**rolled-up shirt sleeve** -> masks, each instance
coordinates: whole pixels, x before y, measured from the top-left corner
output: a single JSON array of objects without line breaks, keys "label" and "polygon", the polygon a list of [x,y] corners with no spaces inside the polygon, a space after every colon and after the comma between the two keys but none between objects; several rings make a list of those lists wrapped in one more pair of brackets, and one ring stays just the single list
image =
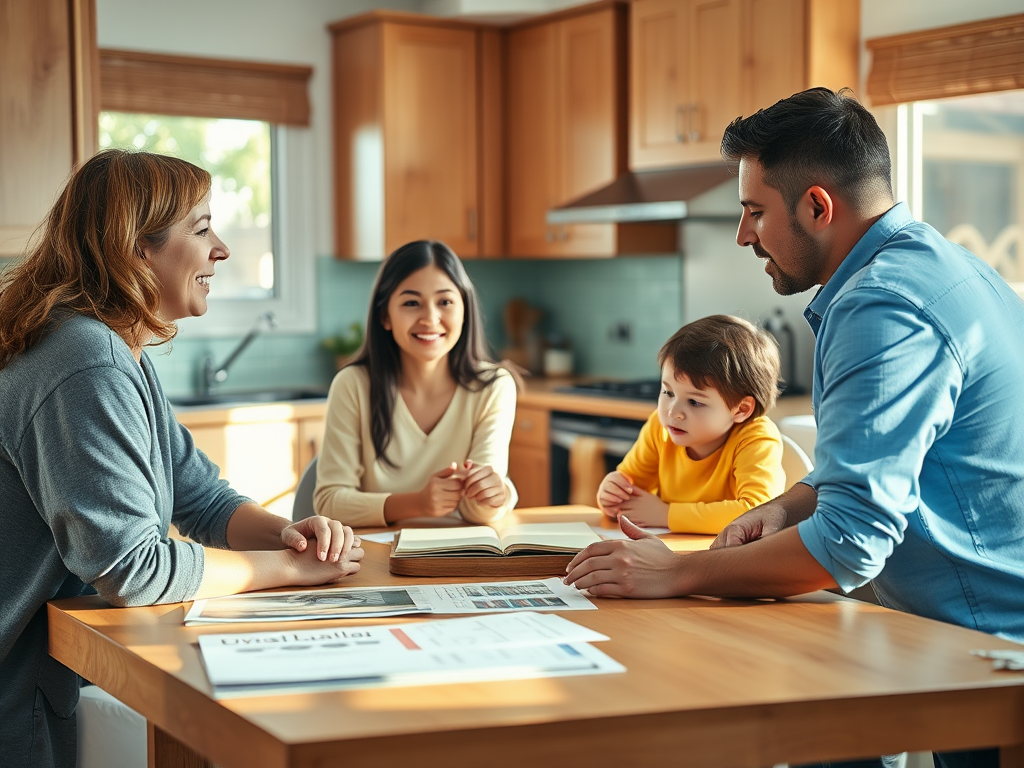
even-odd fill
[{"label": "rolled-up shirt sleeve", "polygon": [[812,475],[803,481],[817,490],[817,506],[813,515],[799,524],[798,531],[806,548],[846,592],[867,582],[879,573],[896,546],[902,542],[908,518],[920,507],[920,474],[926,452],[949,429],[963,380],[962,368],[941,329],[927,311],[882,288],[857,288],[838,297],[831,305],[818,333],[815,377],[821,388],[817,411],[816,466]]},{"label": "rolled-up shirt sleeve", "polygon": [[34,414],[21,441],[19,452],[24,481],[33,502],[52,532],[58,552],[69,571],[96,588],[101,597],[116,606],[135,606],[189,600],[201,583],[204,565],[203,547],[164,537],[156,498],[167,486],[156,474],[163,469],[155,469],[151,414],[147,411],[145,396],[124,372],[112,367],[99,367],[76,374],[55,388]]}]

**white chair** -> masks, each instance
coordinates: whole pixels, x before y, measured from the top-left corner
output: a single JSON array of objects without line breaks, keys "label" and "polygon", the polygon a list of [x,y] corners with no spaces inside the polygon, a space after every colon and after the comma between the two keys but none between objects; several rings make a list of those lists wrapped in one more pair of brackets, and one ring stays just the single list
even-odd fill
[{"label": "white chair", "polygon": [[148,764],[147,731],[146,720],[137,712],[96,686],[84,685],[81,690],[77,711],[78,751],[77,768],[145,768]]},{"label": "white chair", "polygon": [[776,422],[781,433],[791,438],[813,462],[815,457],[816,431],[816,421],[813,414],[802,414],[783,417]]},{"label": "white chair", "polygon": [[794,485],[805,477],[813,470],[813,463],[797,442],[785,434],[781,434],[781,438],[783,446],[782,466],[786,476],[785,490],[789,490]]},{"label": "white chair", "polygon": [[314,457],[305,469],[295,490],[292,514],[293,522],[307,518],[315,514],[313,500],[313,495],[316,483],[318,458]]}]

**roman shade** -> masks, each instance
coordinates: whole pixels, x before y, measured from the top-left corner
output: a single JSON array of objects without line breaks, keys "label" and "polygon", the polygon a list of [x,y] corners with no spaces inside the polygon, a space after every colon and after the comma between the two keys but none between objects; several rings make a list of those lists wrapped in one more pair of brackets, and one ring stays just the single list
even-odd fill
[{"label": "roman shade", "polygon": [[307,126],[310,120],[308,83],[313,71],[311,67],[233,60],[164,55],[122,50],[100,49],[100,109],[107,111],[134,112],[199,117],[259,120],[271,123]]},{"label": "roman shade", "polygon": [[868,40],[865,45],[874,55],[865,92],[873,105],[892,104],[1024,88],[1024,13],[958,25]]}]

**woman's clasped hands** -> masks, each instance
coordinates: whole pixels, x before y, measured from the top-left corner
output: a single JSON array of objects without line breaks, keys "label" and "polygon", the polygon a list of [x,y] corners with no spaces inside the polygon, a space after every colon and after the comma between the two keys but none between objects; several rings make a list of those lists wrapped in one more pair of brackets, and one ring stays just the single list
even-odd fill
[{"label": "woman's clasped hands", "polygon": [[419,493],[421,510],[425,514],[431,516],[442,516],[453,512],[463,498],[474,500],[481,504],[495,508],[501,507],[507,499],[506,487],[500,475],[489,465],[475,466],[473,460],[467,460],[461,468],[456,461],[438,472],[433,474],[427,484]]}]

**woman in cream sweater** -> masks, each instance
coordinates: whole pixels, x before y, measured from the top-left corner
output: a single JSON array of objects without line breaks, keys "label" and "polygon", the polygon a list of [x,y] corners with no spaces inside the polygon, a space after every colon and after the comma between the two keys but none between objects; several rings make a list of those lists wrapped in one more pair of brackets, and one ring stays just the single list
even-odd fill
[{"label": "woman in cream sweater", "polygon": [[508,451],[516,404],[516,374],[492,361],[487,353],[475,290],[461,262],[445,244],[435,241],[415,241],[399,248],[384,261],[376,280],[368,316],[366,341],[356,360],[336,375],[330,390],[324,439],[320,454],[314,504],[318,513],[354,526],[382,526],[415,517],[438,517],[457,513],[470,523],[494,522],[515,505],[518,495],[507,477]]}]

